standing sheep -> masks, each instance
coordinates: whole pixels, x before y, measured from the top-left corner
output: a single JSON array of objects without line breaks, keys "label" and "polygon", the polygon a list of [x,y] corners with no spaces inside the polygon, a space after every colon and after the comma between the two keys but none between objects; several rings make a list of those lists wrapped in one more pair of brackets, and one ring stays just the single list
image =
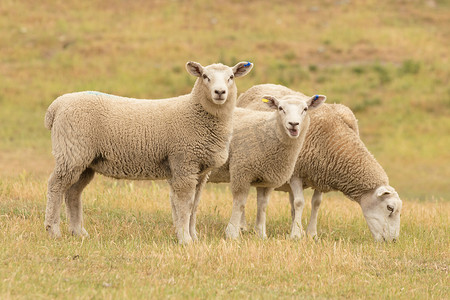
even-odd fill
[{"label": "standing sheep", "polygon": [[261,208],[258,212],[255,229],[262,238],[266,238],[265,213],[271,191],[276,187],[283,185],[291,176],[309,125],[309,111],[318,107],[325,101],[326,97],[317,95],[306,100],[300,99],[296,96],[287,96],[279,99],[272,96],[262,96],[266,107],[275,112],[262,112],[246,109],[235,109],[234,116],[233,135],[230,146],[229,159],[221,168],[212,171],[209,182],[230,182],[233,198],[233,206],[231,218],[226,230],[226,237],[234,239],[238,238],[240,229],[242,215],[250,187],[255,186],[258,192],[257,205]]},{"label": "standing sheep", "polygon": [[[350,109],[340,104],[328,104],[315,111],[311,115],[310,130],[307,134],[292,177],[289,185],[284,185],[276,189],[289,192],[293,220],[291,234],[291,238],[300,238],[303,233],[301,218],[304,205],[303,189],[311,187],[315,190],[311,201],[312,207],[311,216],[307,229],[307,233],[312,236],[317,236],[317,216],[322,193],[334,190],[340,191],[349,198],[360,204],[370,230],[377,241],[389,241],[398,239],[400,228],[400,213],[402,206],[402,202],[394,189],[389,184],[388,176],[373,156],[367,149],[359,137],[357,121]],[[264,94],[269,93],[276,96],[293,95],[299,96],[304,95],[279,85],[265,84],[252,87],[238,98],[237,106],[261,110],[266,109],[256,101]]]},{"label": "standing sheep", "polygon": [[81,192],[92,179],[95,172],[119,179],[139,179],[152,180],[167,179],[170,187],[170,197],[174,224],[179,242],[183,244],[191,242],[197,238],[195,227],[195,214],[202,188],[211,169],[218,167],[226,162],[232,130],[232,117],[235,106],[237,90],[234,78],[246,75],[253,67],[252,63],[241,62],[231,68],[222,64],[215,64],[204,67],[195,62],[187,62],[186,67],[187,71],[198,78],[190,94],[173,98],[150,101],[116,96],[95,92],[82,92],[67,94],[59,97],[49,106],[45,118],[45,125],[51,132],[53,153],[56,163],[55,168],[49,179],[45,223],[45,227],[51,236],[57,237],[61,236],[59,225],[61,203],[64,196],[69,222],[69,231],[74,235],[88,235],[83,226]]}]

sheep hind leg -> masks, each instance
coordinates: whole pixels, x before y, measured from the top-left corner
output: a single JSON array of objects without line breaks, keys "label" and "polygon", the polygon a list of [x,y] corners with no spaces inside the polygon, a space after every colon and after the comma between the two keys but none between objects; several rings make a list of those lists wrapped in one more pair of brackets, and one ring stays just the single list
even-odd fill
[{"label": "sheep hind leg", "polygon": [[245,208],[246,203],[249,190],[250,186],[237,189],[233,189],[232,194],[233,192],[233,202],[232,213],[228,224],[225,231],[226,237],[232,239],[238,239],[240,236],[240,227],[242,214]]},{"label": "sheep hind leg", "polygon": [[61,206],[63,199],[64,194],[70,186],[78,180],[80,175],[81,175],[82,171],[77,169],[73,169],[70,171],[63,171],[57,166],[51,175],[48,181],[47,198],[47,202],[44,225],[46,230],[51,237],[57,238],[61,237],[60,226],[60,216]]},{"label": "sheep hind leg", "polygon": [[291,231],[290,238],[293,239],[300,239],[304,234],[301,221],[303,209],[304,209],[305,202],[303,194],[303,183],[301,179],[297,177],[292,177],[289,183],[292,191],[293,202],[291,202],[292,207],[294,210],[294,214]]},{"label": "sheep hind leg", "polygon": [[318,212],[322,199],[322,193],[317,190],[315,190],[311,200],[311,214],[309,222],[307,228],[307,234],[312,237],[317,237],[317,220]]},{"label": "sheep hind leg", "polygon": [[87,232],[83,226],[82,203],[81,198],[81,194],[83,190],[89,183],[93,178],[95,173],[92,169],[88,168],[81,174],[79,180],[70,187],[66,192],[64,197],[65,199],[68,221],[69,219],[69,231],[72,235],[77,236],[89,236]]},{"label": "sheep hind leg", "polygon": [[171,184],[169,184],[169,196],[171,204],[172,211],[171,209],[173,222],[175,228],[178,223],[177,213],[176,210],[176,206],[174,200],[174,195],[175,193],[173,189]]},{"label": "sheep hind leg", "polygon": [[209,173],[199,177],[198,182],[196,186],[194,201],[191,213],[190,220],[190,225],[189,229],[191,237],[194,241],[198,241],[198,237],[196,229],[196,214],[197,208],[199,203],[202,190],[206,183],[208,178]]},{"label": "sheep hind leg", "polygon": [[271,191],[274,190],[271,188],[257,188],[257,216],[256,221],[255,230],[259,236],[263,239],[267,239],[266,228],[266,210],[268,203]]},{"label": "sheep hind leg", "polygon": [[247,231],[248,229],[246,220],[245,211],[245,207],[242,211],[242,213],[240,223],[240,230],[243,231]]},{"label": "sheep hind leg", "polygon": [[294,200],[294,196],[292,191],[289,191],[289,198],[291,209],[291,220],[293,224],[295,217],[295,215]]}]

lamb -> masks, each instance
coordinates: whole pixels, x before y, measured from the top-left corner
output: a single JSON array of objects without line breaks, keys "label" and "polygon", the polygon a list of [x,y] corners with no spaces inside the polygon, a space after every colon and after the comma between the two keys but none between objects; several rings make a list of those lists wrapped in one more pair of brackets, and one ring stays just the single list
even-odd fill
[{"label": "lamb", "polygon": [[195,62],[188,62],[185,67],[190,74],[198,77],[190,94],[156,101],[146,101],[95,92],[81,92],[66,94],[57,98],[48,108],[45,118],[45,126],[51,130],[52,150],[56,163],[48,183],[48,196],[44,226],[51,236],[60,238],[60,207],[64,196],[69,220],[69,231],[75,236],[88,236],[87,232],[83,226],[81,192],[93,178],[96,172],[113,178],[122,179],[168,180],[173,219],[179,244],[187,244],[197,239],[195,224],[195,214],[201,191],[211,170],[225,163],[228,157],[228,148],[232,132],[232,118],[237,95],[237,90],[234,78],[246,75],[254,65],[248,62],[241,62],[232,67],[221,64],[213,64],[205,67]]},{"label": "lamb", "polygon": [[241,217],[250,187],[255,186],[258,191],[258,205],[261,209],[258,212],[255,229],[262,238],[267,238],[265,222],[266,209],[271,191],[276,187],[284,184],[291,176],[309,125],[309,111],[318,107],[325,101],[326,97],[317,95],[306,100],[300,99],[296,96],[286,96],[279,99],[267,95],[262,97],[268,109],[276,111],[270,112],[262,112],[246,109],[235,109],[234,116],[233,135],[230,146],[229,155],[229,160],[220,168],[212,171],[208,182],[230,182],[233,198],[233,207],[231,217],[225,233],[228,238],[235,239],[239,238]]},{"label": "lamb", "polygon": [[[400,214],[402,206],[402,202],[394,188],[390,186],[387,174],[361,141],[355,116],[347,106],[337,104],[326,104],[311,114],[311,123],[293,173],[289,183],[275,189],[288,192],[291,204],[292,222],[291,238],[300,238],[303,234],[301,222],[301,216],[305,202],[302,189],[310,187],[315,190],[311,201],[312,208],[311,215],[307,229],[307,234],[314,237],[317,235],[317,216],[322,194],[333,190],[340,191],[350,199],[359,203],[372,235],[376,241],[390,241],[398,239],[400,228]],[[256,101],[264,94],[269,93],[276,96],[295,95],[299,97],[303,94],[279,85],[264,84],[252,87],[238,98],[237,106],[261,110],[267,110]],[[246,220],[244,215],[242,223]]]}]

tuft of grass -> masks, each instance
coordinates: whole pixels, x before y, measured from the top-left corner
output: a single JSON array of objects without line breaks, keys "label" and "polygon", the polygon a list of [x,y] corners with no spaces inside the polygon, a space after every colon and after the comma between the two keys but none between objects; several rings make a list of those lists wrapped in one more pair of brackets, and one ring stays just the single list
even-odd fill
[{"label": "tuft of grass", "polygon": [[421,65],[420,62],[409,59],[403,62],[399,70],[399,74],[403,75],[408,74],[417,74],[420,70]]}]

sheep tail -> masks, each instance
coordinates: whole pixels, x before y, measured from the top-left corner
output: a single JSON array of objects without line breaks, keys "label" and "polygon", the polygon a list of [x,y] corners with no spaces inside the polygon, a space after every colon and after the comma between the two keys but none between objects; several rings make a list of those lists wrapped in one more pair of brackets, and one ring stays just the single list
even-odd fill
[{"label": "sheep tail", "polygon": [[49,130],[51,130],[56,112],[59,105],[57,105],[58,103],[58,101],[54,101],[48,108],[45,115],[45,119],[44,123],[45,127]]}]

